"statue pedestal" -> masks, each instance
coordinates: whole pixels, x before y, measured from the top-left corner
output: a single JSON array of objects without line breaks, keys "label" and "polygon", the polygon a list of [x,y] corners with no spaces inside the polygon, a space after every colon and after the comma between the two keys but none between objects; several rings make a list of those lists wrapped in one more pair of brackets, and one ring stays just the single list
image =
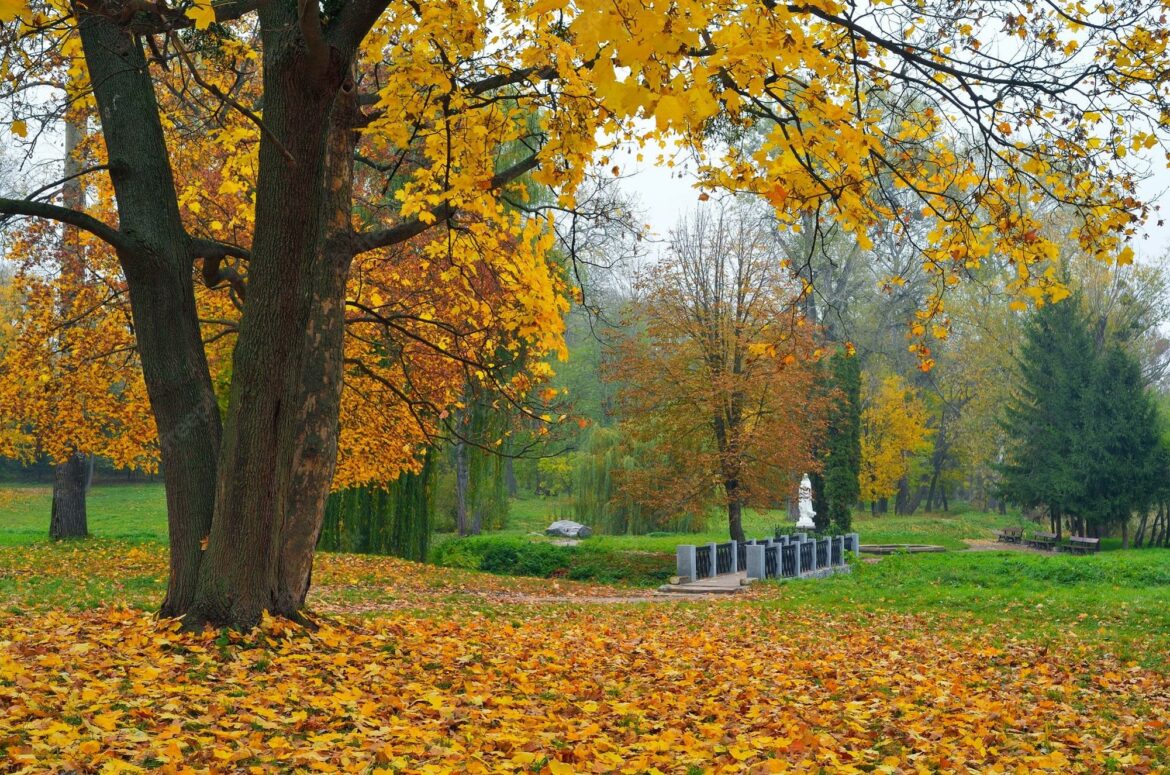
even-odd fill
[{"label": "statue pedestal", "polygon": [[801,529],[815,529],[815,524],[813,520],[806,515],[802,515],[796,524],[796,528]]}]

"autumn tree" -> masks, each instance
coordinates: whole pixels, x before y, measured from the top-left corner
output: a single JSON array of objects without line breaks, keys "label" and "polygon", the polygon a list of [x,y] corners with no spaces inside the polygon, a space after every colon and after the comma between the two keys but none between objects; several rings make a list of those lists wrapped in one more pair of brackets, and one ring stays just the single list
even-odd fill
[{"label": "autumn tree", "polygon": [[890,375],[880,380],[867,380],[863,386],[862,398],[860,498],[864,501],[876,502],[892,497],[897,493],[899,482],[907,475],[911,458],[929,451],[931,431],[927,426],[928,418],[926,405],[916,391],[897,375]]},{"label": "autumn tree", "polygon": [[714,501],[726,508],[730,537],[743,542],[743,509],[749,505],[766,506],[791,494],[801,472],[813,468],[812,441],[820,429],[823,403],[811,395],[816,373],[810,329],[798,310],[799,283],[780,265],[774,233],[766,215],[743,202],[704,207],[680,222],[671,235],[669,251],[640,280],[631,307],[629,333],[620,346],[609,376],[619,384],[618,403],[624,433],[631,439],[653,447],[636,469],[619,472],[622,492],[650,510],[671,514],[703,514]]},{"label": "autumn tree", "polygon": [[[1093,6],[965,0],[941,10],[903,1],[861,10],[844,3],[579,3],[388,4],[384,1],[201,0],[181,6],[90,0],[67,4],[0,0],[2,69],[10,83],[63,83],[73,70],[80,84],[52,93],[5,86],[13,135],[31,141],[74,100],[93,100],[107,161],[86,174],[112,185],[117,215],[69,208],[56,195],[1,199],[0,212],[69,223],[112,246],[127,283],[138,350],[160,440],[172,549],[166,612],[200,622],[251,625],[264,609],[295,617],[303,604],[337,452],[349,278],[355,260],[385,258],[401,242],[420,237],[431,257],[447,256],[454,269],[442,282],[458,284],[463,270],[482,261],[521,299],[508,322],[536,349],[557,349],[562,310],[544,255],[548,222],[501,207],[525,174],[555,189],[566,209],[595,157],[609,167],[623,146],[673,135],[696,157],[701,186],[751,192],[768,199],[787,228],[811,212],[861,238],[876,223],[897,229],[911,211],[929,219],[916,253],[943,288],[992,253],[1009,257],[1018,272],[1012,290],[1059,296],[1060,282],[1032,270],[1052,248],[1021,203],[1050,196],[1069,202],[1078,217],[1071,234],[1091,255],[1112,256],[1145,212],[1123,154],[1157,144],[1153,132],[1167,116],[1161,88],[1167,54],[1160,2]],[[222,426],[194,293],[195,278],[245,288]],[[202,184],[190,184],[210,140],[229,148],[237,206],[215,219],[191,214]],[[764,138],[754,151],[706,144],[715,119],[731,125],[764,124]],[[177,136],[158,104],[174,76],[194,117]],[[885,195],[883,181],[912,193],[910,209]],[[940,317],[942,300],[934,294],[923,307],[927,320]],[[527,150],[521,159],[502,161],[519,143]]]},{"label": "autumn tree", "polygon": [[72,229],[58,229],[50,222],[39,222],[13,233],[8,252],[14,271],[9,284],[10,303],[6,308],[6,335],[0,343],[0,405],[3,409],[0,455],[28,463],[42,457],[54,463],[53,498],[48,530],[51,538],[81,537],[87,534],[86,495],[91,457],[98,454],[120,467],[151,471],[157,467],[157,440],[126,309],[113,302],[126,292],[115,261],[93,239]]}]

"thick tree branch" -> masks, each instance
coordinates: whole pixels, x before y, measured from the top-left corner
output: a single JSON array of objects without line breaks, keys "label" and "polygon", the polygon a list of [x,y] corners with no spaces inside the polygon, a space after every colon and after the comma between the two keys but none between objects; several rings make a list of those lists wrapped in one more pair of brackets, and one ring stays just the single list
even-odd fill
[{"label": "thick tree branch", "polygon": [[251,253],[243,247],[201,238],[192,238],[189,242],[189,250],[192,260],[203,258],[201,277],[206,287],[214,289],[227,281],[232,291],[243,301],[246,296],[246,280],[235,267],[224,263],[229,258],[248,260]]},{"label": "thick tree branch", "polygon": [[320,16],[318,0],[298,0],[298,18],[299,26],[309,54],[309,71],[315,73],[322,73],[329,60],[329,48],[324,39]]},{"label": "thick tree branch", "polygon": [[[426,231],[436,224],[447,221],[456,213],[457,209],[447,201],[427,211],[431,219],[425,219],[418,217],[386,229],[355,234],[354,255],[406,241]],[[488,182],[487,189],[499,189],[539,166],[539,158],[534,154],[493,176]]]},{"label": "thick tree branch", "polygon": [[335,17],[329,21],[324,31],[325,38],[328,44],[350,51],[356,50],[377,20],[389,5],[389,0],[351,0],[344,4]]},{"label": "thick tree branch", "polygon": [[121,252],[135,252],[136,246],[133,241],[117,229],[85,213],[56,205],[41,202],[0,198],[0,213],[10,216],[20,216],[42,218],[53,220],[76,227],[97,237]]},{"label": "thick tree branch", "polygon": [[192,259],[201,258],[219,260],[223,260],[229,257],[250,260],[250,251],[244,247],[236,245],[203,238],[190,238],[189,248]]},{"label": "thick tree branch", "polygon": [[[79,5],[91,14],[103,16],[139,34],[159,34],[194,27],[194,20],[185,14],[185,9],[168,7],[165,3],[148,0],[79,0]],[[216,22],[221,23],[232,21],[260,8],[268,0],[222,0],[213,3]]]}]

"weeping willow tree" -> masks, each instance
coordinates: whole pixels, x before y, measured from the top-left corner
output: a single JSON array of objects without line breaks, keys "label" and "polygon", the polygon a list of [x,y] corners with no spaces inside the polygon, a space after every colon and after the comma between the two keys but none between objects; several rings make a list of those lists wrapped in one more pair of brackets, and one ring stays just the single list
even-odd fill
[{"label": "weeping willow tree", "polygon": [[701,532],[705,527],[705,518],[693,515],[673,517],[642,505],[622,493],[619,482],[622,476],[638,469],[651,450],[644,445],[629,445],[616,429],[594,428],[579,458],[573,488],[572,509],[575,520],[608,534],[630,534],[639,535],[661,530],[676,532]]},{"label": "weeping willow tree", "polygon": [[465,403],[458,420],[459,436],[452,445],[452,464],[455,474],[455,518],[457,530],[461,536],[478,535],[483,529],[501,529],[506,525],[509,507],[509,502],[504,457],[493,450],[499,441],[501,448],[512,419],[507,412],[494,404],[494,396],[485,391],[469,389],[465,395]]},{"label": "weeping willow tree", "polygon": [[404,473],[385,487],[356,487],[332,493],[328,500],[318,546],[321,550],[391,555],[421,561],[426,559],[433,525],[432,490],[433,463],[428,453],[419,473]]}]

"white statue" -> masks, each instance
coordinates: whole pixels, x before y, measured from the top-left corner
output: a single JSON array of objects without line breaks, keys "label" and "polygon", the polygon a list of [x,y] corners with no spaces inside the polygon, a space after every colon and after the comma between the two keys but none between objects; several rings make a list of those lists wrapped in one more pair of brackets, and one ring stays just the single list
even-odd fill
[{"label": "white statue", "polygon": [[815,529],[815,524],[814,519],[816,513],[813,508],[812,499],[812,488],[810,480],[806,473],[802,478],[799,490],[799,519],[796,525],[797,528],[806,529]]}]

